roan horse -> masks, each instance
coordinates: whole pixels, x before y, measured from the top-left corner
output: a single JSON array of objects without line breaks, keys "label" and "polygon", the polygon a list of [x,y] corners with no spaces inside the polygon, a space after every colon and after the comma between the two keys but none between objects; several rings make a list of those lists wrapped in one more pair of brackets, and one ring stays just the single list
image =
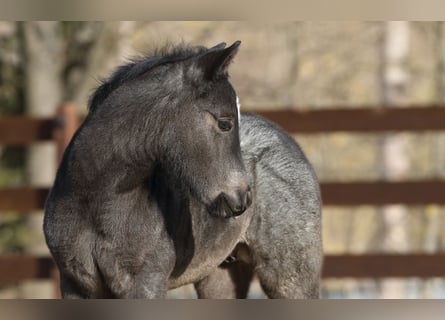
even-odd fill
[{"label": "roan horse", "polygon": [[256,274],[266,294],[272,298],[317,298],[319,294],[319,280],[322,261],[320,228],[321,218],[319,186],[312,169],[298,145],[280,129],[258,116],[245,114],[240,118],[236,94],[228,79],[227,68],[241,44],[237,41],[227,49],[224,43],[211,48],[180,46],[164,48],[151,56],[122,66],[91,97],[89,114],[66,149],[45,208],[44,231],[47,244],[60,270],[62,294],[64,298],[162,298],[169,289],[194,282],[199,298],[246,298],[252,276]]}]

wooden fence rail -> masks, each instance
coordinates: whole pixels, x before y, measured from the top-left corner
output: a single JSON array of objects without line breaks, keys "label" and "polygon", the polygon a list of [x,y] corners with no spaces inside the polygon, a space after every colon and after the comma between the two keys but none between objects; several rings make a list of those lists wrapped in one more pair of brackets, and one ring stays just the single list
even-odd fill
[{"label": "wooden fence rail", "polygon": [[355,255],[345,254],[343,255],[329,255],[325,256],[324,264],[323,277],[327,278],[332,277],[343,278],[341,277],[364,278],[406,277],[430,278],[433,277],[445,277],[445,254],[373,254]]},{"label": "wooden fence rail", "polygon": [[275,122],[288,132],[297,133],[321,133],[341,131],[358,132],[410,131],[445,130],[445,106],[432,106],[428,107],[390,108],[375,108],[347,109],[339,107],[335,109],[302,111],[294,110],[268,111],[260,111],[259,114]]},{"label": "wooden fence rail", "polygon": [[[354,109],[338,108],[327,110],[300,111],[293,109],[278,111],[260,111],[259,114],[275,122],[287,131],[294,133],[324,133],[342,131],[359,133],[364,132],[408,131],[412,132],[438,130],[445,130],[445,106],[416,106],[408,108],[368,108]],[[445,204],[445,181],[437,180],[389,182],[387,181],[339,183],[335,182],[321,183],[321,187],[324,205],[380,205],[396,203],[411,204]],[[445,254],[407,254],[401,255],[383,254],[347,255],[325,255],[323,277],[345,277],[364,278],[387,277],[445,277]],[[55,119],[35,119],[27,117],[0,117],[0,145],[26,145],[39,141],[54,140],[58,146],[58,154],[59,160],[65,148],[79,124],[76,105],[65,104],[60,109]],[[27,279],[45,279],[54,277],[55,266],[51,258],[21,255],[0,256],[0,283],[15,282]],[[42,209],[48,193],[48,188],[21,187],[0,189],[0,212],[11,211],[26,213],[36,209]]]},{"label": "wooden fence rail", "polygon": [[46,188],[41,188],[22,187],[18,188],[8,188],[0,189],[0,214],[9,211],[14,211],[18,213],[23,213],[27,214],[27,211],[43,209],[49,190]]},{"label": "wooden fence rail", "polygon": [[[340,255],[325,255],[324,260],[322,278],[342,278],[346,277],[357,278],[398,278],[413,277],[420,278],[445,277],[445,254],[371,254],[359,255],[344,254]],[[0,283],[13,283],[31,279],[49,279],[54,277],[55,265],[51,257],[40,257],[25,255],[7,255],[5,256],[0,256]]]},{"label": "wooden fence rail", "polygon": [[[445,181],[429,180],[422,181],[386,182],[377,181],[373,182],[330,183],[321,183],[322,196],[324,205],[348,206],[361,205],[375,205],[398,204],[416,205],[437,204],[445,205]],[[25,213],[29,210],[43,209],[45,200],[49,191],[47,188],[37,188],[24,187],[16,188],[0,189],[0,214],[9,211],[17,211],[21,213]]]},{"label": "wooden fence rail", "polygon": [[[407,131],[445,130],[445,106],[432,106],[430,107],[395,108],[374,108],[352,109],[338,108],[338,109],[302,111],[295,110],[261,111],[257,113],[275,122],[288,132],[297,133],[322,133],[339,131],[360,132]],[[23,116],[11,117],[0,117],[0,145],[24,145],[43,140],[50,140],[53,136],[53,131],[57,125],[62,125],[66,119],[71,119],[65,125],[70,126],[79,122],[72,114],[75,110],[75,106],[70,104],[60,109],[58,120],[52,119],[37,119]]]},{"label": "wooden fence rail", "polygon": [[0,144],[9,145],[26,145],[37,141],[50,140],[53,138],[53,132],[55,125],[54,119],[39,119],[23,116],[18,117],[6,117],[0,118]]}]

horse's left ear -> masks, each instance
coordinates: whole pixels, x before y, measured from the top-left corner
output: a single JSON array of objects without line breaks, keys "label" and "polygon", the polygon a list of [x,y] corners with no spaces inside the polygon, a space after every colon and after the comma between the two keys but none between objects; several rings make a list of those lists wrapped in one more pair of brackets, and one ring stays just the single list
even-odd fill
[{"label": "horse's left ear", "polygon": [[194,64],[194,65],[204,79],[210,81],[215,79],[220,75],[226,75],[228,66],[233,59],[237,52],[241,41],[236,41],[230,47],[224,48],[226,43],[222,43],[216,46],[211,48],[200,56],[198,56]]}]

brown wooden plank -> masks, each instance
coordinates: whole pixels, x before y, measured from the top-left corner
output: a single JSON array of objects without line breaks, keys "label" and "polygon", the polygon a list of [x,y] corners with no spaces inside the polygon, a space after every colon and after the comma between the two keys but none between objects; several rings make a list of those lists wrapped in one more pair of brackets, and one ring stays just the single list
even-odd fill
[{"label": "brown wooden plank", "polygon": [[[411,130],[409,131],[440,130],[445,130],[445,107],[432,107],[386,108],[381,108],[346,109],[342,108],[323,110],[299,111],[298,109],[269,111],[262,111],[256,112],[272,120],[289,132],[304,133],[344,131],[369,132]],[[0,117],[0,144],[15,145],[29,144],[34,141],[51,139],[54,126],[54,119],[38,119],[25,116],[17,116],[13,117]]]},{"label": "brown wooden plank", "polygon": [[[289,132],[302,132],[306,133],[340,131],[352,131],[363,132],[392,130],[396,131],[405,130],[415,131],[430,130],[445,130],[445,107],[413,107],[411,108],[380,108],[319,110],[303,111],[293,110],[259,111],[259,114],[274,121]],[[19,145],[28,144],[34,141],[51,139],[54,123],[53,119],[39,119],[23,116],[15,117],[0,117],[0,144],[14,144]]]},{"label": "brown wooden plank", "polygon": [[24,187],[22,188],[0,189],[0,211],[13,211],[22,212],[26,213],[28,211],[38,209],[42,209],[48,194],[49,190],[45,188],[36,188]]},{"label": "brown wooden plank", "polygon": [[257,113],[271,120],[276,123],[288,132],[299,133],[311,133],[340,131],[363,132],[404,131],[445,130],[445,107],[436,107],[432,106],[430,107],[383,108],[379,107],[356,109],[348,109],[342,108],[306,111],[296,110],[257,111]]},{"label": "brown wooden plank", "polygon": [[[417,205],[434,203],[437,204],[445,204],[445,181],[428,180],[424,181],[386,182],[361,182],[339,183],[322,183],[321,186],[323,205],[343,205],[347,206],[368,204],[373,205],[378,205],[402,203],[409,205]],[[0,211],[25,211],[43,208],[49,190],[44,188],[35,188],[23,187],[25,188],[0,189]]]},{"label": "brown wooden plank", "polygon": [[[366,254],[362,255],[325,255],[322,276],[324,278],[342,278],[347,277],[356,278],[417,277],[422,278],[441,277],[445,277],[445,254],[408,254],[404,255],[398,254]],[[39,257],[24,255],[10,255],[8,256],[0,256],[0,283],[8,283],[29,279],[48,279],[53,278],[55,265],[51,257]]]},{"label": "brown wooden plank", "polygon": [[52,132],[54,127],[54,123],[53,119],[40,119],[23,116],[19,116],[15,117],[0,117],[0,144],[9,145],[24,145],[41,140],[48,140],[52,139]]},{"label": "brown wooden plank", "polygon": [[53,135],[54,140],[57,146],[57,162],[61,161],[66,148],[70,142],[80,124],[80,118],[77,112],[77,106],[73,103],[64,103],[57,109],[57,113],[58,125],[55,129]]},{"label": "brown wooden plank", "polygon": [[355,205],[370,204],[375,205],[394,204],[401,203],[409,205],[426,204],[434,203],[437,204],[445,204],[445,181],[428,180],[430,181],[415,181],[393,182],[364,182],[342,183],[322,183],[321,186],[323,205]]},{"label": "brown wooden plank", "polygon": [[57,113],[58,125],[55,129],[53,133],[53,137],[56,143],[57,147],[57,157],[59,163],[61,161],[65,150],[75,133],[79,126],[80,119],[77,111],[78,109],[76,105],[72,103],[64,103],[58,108]]},{"label": "brown wooden plank", "polygon": [[14,282],[29,279],[48,279],[52,277],[55,265],[51,257],[38,257],[27,255],[6,255],[4,256],[0,256],[0,282],[3,283]]},{"label": "brown wooden plank", "polygon": [[327,255],[324,260],[323,275],[324,278],[334,277],[371,278],[398,277],[418,277],[422,278],[437,277],[445,277],[445,254],[436,254],[432,255],[424,254],[409,254],[405,255],[395,254],[367,254],[365,255]]}]

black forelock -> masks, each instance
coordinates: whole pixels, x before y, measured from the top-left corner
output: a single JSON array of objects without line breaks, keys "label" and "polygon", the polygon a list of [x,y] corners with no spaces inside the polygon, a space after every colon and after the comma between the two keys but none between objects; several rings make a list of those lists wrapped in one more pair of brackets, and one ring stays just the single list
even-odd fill
[{"label": "black forelock", "polygon": [[130,59],[130,62],[117,68],[108,79],[104,79],[99,87],[95,91],[90,98],[89,103],[89,108],[90,112],[94,111],[96,107],[106,99],[111,92],[127,81],[135,79],[150,70],[158,66],[187,59],[200,54],[209,49],[203,46],[191,46],[183,43],[178,45],[173,45],[169,43],[162,47],[154,50],[141,58],[134,58]]}]

